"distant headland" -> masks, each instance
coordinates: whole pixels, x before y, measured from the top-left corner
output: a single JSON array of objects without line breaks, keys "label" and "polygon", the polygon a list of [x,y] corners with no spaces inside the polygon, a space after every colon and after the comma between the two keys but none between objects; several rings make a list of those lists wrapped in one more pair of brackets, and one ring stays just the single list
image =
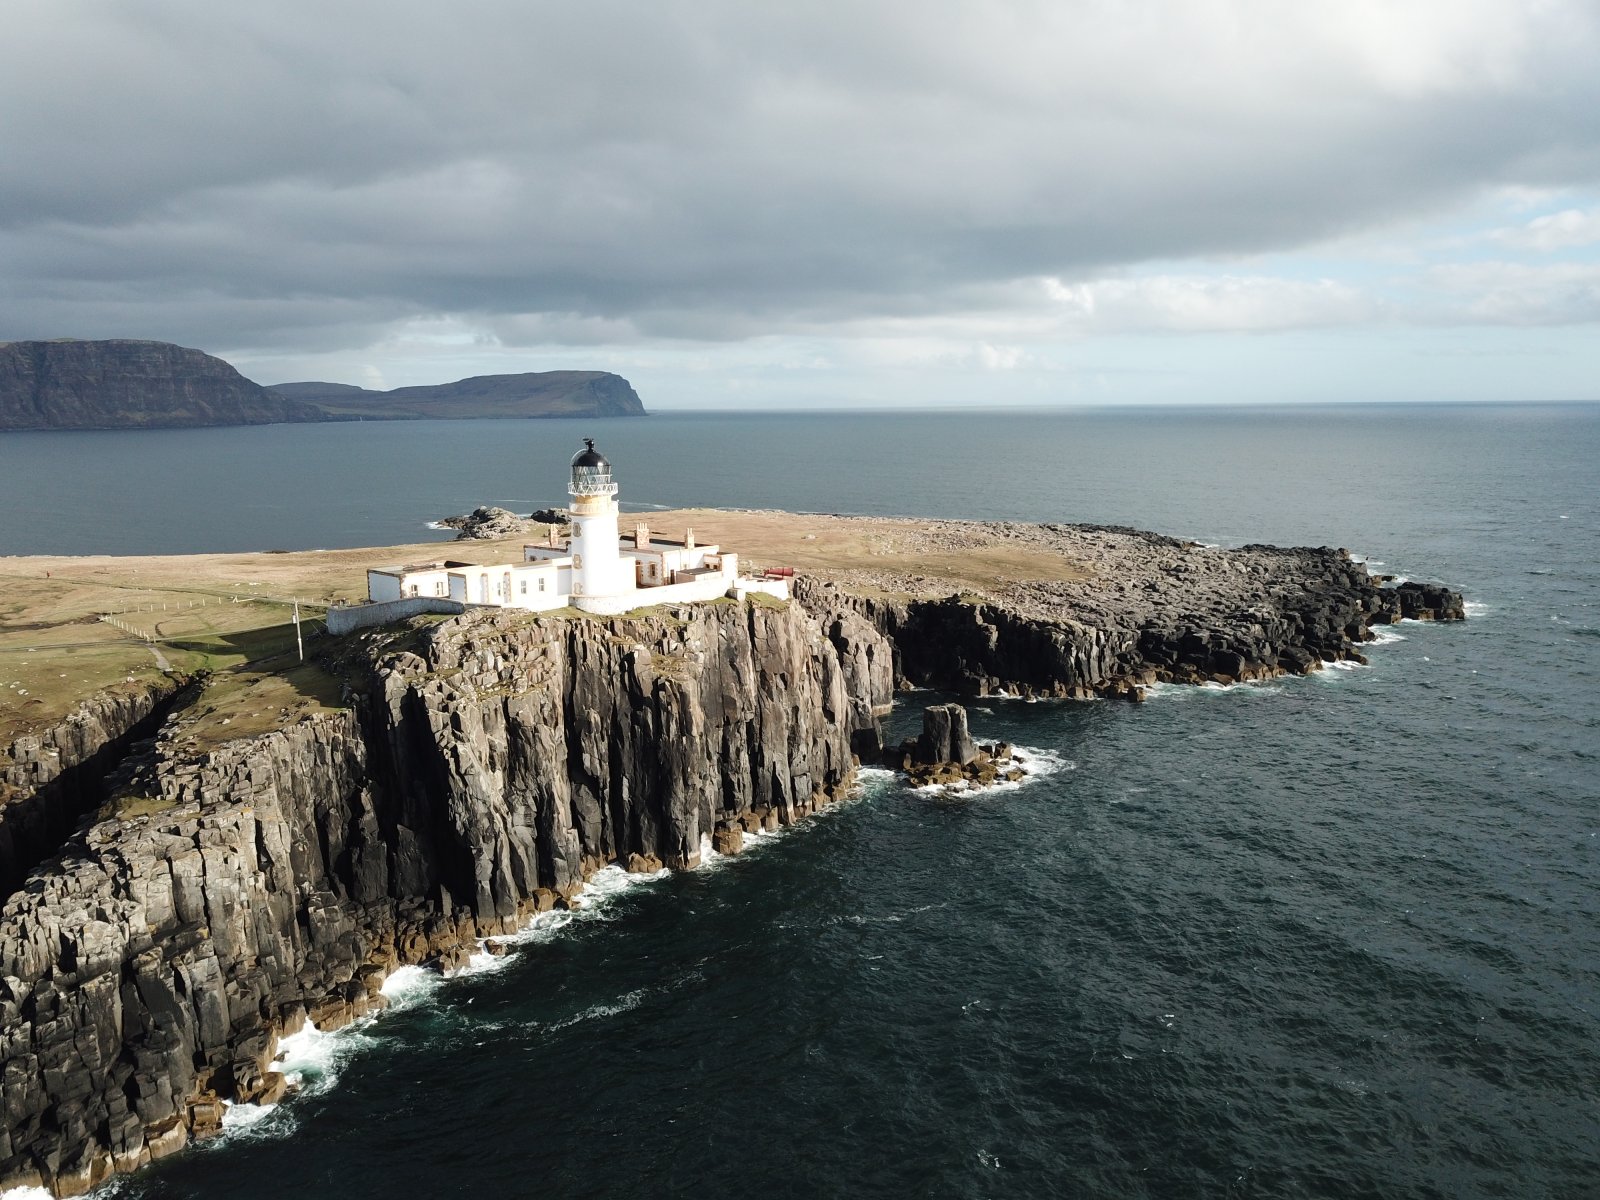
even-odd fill
[{"label": "distant headland", "polygon": [[647,413],[632,385],[623,377],[603,371],[554,371],[473,377],[449,383],[377,391],[340,383],[308,382],[264,386],[246,378],[227,362],[201,351],[153,340],[57,340],[0,343],[0,431],[43,430],[180,428],[319,421],[641,416]]}]

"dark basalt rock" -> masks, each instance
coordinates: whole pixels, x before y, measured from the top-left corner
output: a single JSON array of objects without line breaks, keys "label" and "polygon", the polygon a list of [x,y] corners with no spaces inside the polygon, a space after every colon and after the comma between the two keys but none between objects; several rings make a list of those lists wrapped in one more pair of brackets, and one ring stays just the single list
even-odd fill
[{"label": "dark basalt rock", "polygon": [[1003,781],[1019,781],[1026,773],[1015,761],[1012,747],[1002,742],[979,747],[972,741],[968,728],[966,710],[959,704],[925,706],[923,713],[923,731],[920,737],[902,742],[900,746],[885,752],[884,763],[904,772],[913,786],[931,785],[980,787]]},{"label": "dark basalt rock", "polygon": [[[795,593],[802,603],[851,607],[893,643],[895,685],[925,687],[968,695],[1011,694],[1026,697],[1143,699],[1143,688],[1153,682],[1232,683],[1318,669],[1323,663],[1357,658],[1359,644],[1372,640],[1371,626],[1406,619],[1451,621],[1465,619],[1461,595],[1443,586],[1413,583],[1388,586],[1341,550],[1248,546],[1235,551],[1192,552],[1142,578],[1121,583],[1124,604],[1112,607],[1099,585],[1055,584],[1048,615],[998,602],[953,596],[932,600],[848,596],[834,585],[801,579]],[[1184,546],[1169,539],[1155,539],[1152,556]]]},{"label": "dark basalt rock", "polygon": [[415,633],[409,649],[390,650],[374,635],[367,694],[351,709],[186,758],[168,753],[177,740],[157,740],[137,786],[167,807],[153,816],[94,824],[33,873],[0,913],[0,1072],[7,1118],[0,1130],[0,1190],[32,1181],[71,1195],[219,1130],[223,1099],[262,1100],[282,1093],[270,1064],[276,1039],[309,1021],[331,1028],[382,1008],[381,981],[401,962],[461,966],[483,939],[512,930],[536,913],[580,904],[584,879],[608,862],[645,872],[697,864],[707,840],[718,853],[738,853],[745,832],[791,824],[845,793],[854,778],[853,742],[889,702],[886,642],[855,613],[713,602],[639,619],[573,620],[475,613]]}]

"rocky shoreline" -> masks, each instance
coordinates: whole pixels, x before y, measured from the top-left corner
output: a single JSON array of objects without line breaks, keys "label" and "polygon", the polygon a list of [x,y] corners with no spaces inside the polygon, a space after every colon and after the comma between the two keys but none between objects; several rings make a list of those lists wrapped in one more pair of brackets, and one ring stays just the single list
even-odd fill
[{"label": "rocky shoreline", "polygon": [[[598,620],[487,611],[360,636],[340,651],[353,683],[348,708],[199,752],[187,748],[188,709],[164,715],[160,733],[112,771],[123,816],[91,822],[31,864],[0,914],[0,1079],[7,1118],[0,1134],[0,1188],[33,1183],[70,1196],[218,1130],[224,1100],[271,1101],[284,1087],[270,1069],[277,1040],[310,1021],[329,1029],[382,1007],[381,983],[400,964],[461,965],[482,940],[517,929],[537,912],[575,903],[587,877],[612,862],[640,871],[694,866],[706,846],[735,854],[746,832],[794,823],[846,793],[858,763],[882,757],[880,720],[899,686],[935,687],[965,694],[1137,697],[1149,682],[1258,679],[1358,656],[1372,626],[1402,619],[1461,619],[1461,597],[1445,588],[1384,582],[1341,551],[1252,547],[1226,552],[1123,529],[1001,526],[1017,536],[1097,548],[1096,565],[1126,559],[1125,572],[1101,565],[1083,579],[1009,583],[983,595],[890,591],[881,580],[800,579],[792,604],[722,601]],[[968,753],[951,726],[950,761]],[[0,838],[21,799],[0,810]]]}]

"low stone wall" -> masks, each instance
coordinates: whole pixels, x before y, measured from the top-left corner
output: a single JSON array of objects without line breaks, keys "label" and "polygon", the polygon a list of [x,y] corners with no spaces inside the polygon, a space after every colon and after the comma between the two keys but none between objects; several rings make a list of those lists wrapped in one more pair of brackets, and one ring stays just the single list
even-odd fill
[{"label": "low stone wall", "polygon": [[399,600],[331,607],[327,610],[326,623],[329,634],[344,635],[359,629],[381,625],[423,613],[432,613],[456,615],[465,612],[467,606],[461,602],[440,597],[408,597]]}]

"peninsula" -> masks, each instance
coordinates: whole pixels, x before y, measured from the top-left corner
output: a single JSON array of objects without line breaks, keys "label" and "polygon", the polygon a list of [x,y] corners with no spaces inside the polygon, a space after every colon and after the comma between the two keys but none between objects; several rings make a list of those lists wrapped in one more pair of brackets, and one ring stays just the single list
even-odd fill
[{"label": "peninsula", "polygon": [[[370,566],[439,556],[440,543],[353,551],[142,558],[0,559],[9,606],[0,630],[0,1022],[7,1119],[0,1142],[0,1188],[32,1182],[69,1196],[217,1131],[229,1102],[273,1102],[285,1091],[272,1066],[277,1040],[308,1022],[333,1027],[382,1008],[381,983],[401,963],[451,966],[544,910],[581,903],[585,879],[611,863],[636,871],[693,867],[709,847],[736,854],[747,831],[795,823],[849,792],[858,761],[881,752],[881,720],[899,687],[936,687],[962,693],[1139,698],[1151,682],[1233,682],[1312,670],[1359,655],[1374,626],[1404,619],[1460,620],[1462,598],[1444,587],[1388,581],[1337,548],[1214,548],[1127,529],[700,510],[650,514],[654,529],[692,528],[701,543],[739,547],[741,570],[792,580],[789,600],[761,592],[687,602],[602,613],[473,605],[336,636],[316,633],[314,616],[363,604]],[[526,534],[472,543],[473,554],[522,562]]]},{"label": "peninsula", "polygon": [[550,371],[476,377],[450,383],[376,391],[335,383],[288,383],[270,389],[248,379],[223,360],[196,350],[156,341],[59,339],[0,343],[0,430],[143,429],[330,421],[373,420],[642,416],[646,411],[632,386],[620,376],[600,371]]}]

